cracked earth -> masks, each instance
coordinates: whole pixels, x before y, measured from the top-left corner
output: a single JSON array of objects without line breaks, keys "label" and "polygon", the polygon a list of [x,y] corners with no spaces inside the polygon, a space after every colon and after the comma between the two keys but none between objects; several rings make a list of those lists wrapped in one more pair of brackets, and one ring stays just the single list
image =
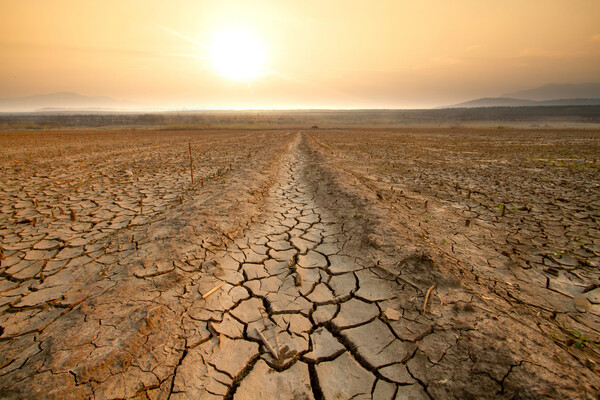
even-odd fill
[{"label": "cracked earth", "polygon": [[[235,175],[238,166],[217,159],[218,172],[205,170],[203,184],[182,196],[145,193],[146,214],[136,200],[121,200],[128,212],[108,209],[111,218],[88,222],[85,217],[72,218],[63,209],[65,229],[43,234],[24,204],[11,208],[13,222],[2,229],[4,256],[1,276],[0,394],[5,398],[274,399],[375,399],[592,397],[600,389],[594,356],[586,366],[538,330],[535,322],[516,310],[491,304],[487,289],[473,288],[442,272],[428,254],[411,248],[389,252],[371,236],[373,221],[360,198],[344,195],[320,157],[315,140],[304,133],[277,133],[271,153],[254,156],[267,179],[259,185],[248,175]],[[236,199],[250,204],[259,196],[261,205],[236,205],[216,187],[226,177],[253,195]],[[198,207],[233,218],[244,212],[252,218],[212,226],[209,212],[197,217]],[[175,185],[184,185],[185,171],[176,168]],[[160,175],[149,187],[162,188]]]}]

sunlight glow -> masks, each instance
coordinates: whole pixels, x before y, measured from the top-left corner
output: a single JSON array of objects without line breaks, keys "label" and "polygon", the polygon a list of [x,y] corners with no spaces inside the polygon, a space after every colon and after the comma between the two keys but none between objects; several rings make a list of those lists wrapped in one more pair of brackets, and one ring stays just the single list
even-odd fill
[{"label": "sunlight glow", "polygon": [[240,30],[229,30],[221,32],[215,36],[210,46],[210,59],[214,67],[221,76],[236,80],[248,80],[253,79],[263,74],[264,50],[262,44],[251,32]]}]

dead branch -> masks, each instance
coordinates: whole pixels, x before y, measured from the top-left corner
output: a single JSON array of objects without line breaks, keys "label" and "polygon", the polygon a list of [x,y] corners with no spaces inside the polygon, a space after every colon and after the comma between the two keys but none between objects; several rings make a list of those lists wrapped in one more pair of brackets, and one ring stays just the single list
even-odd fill
[{"label": "dead branch", "polygon": [[203,299],[205,299],[214,293],[222,287],[225,283],[224,281],[218,285],[202,296]]},{"label": "dead branch", "polygon": [[431,293],[434,289],[436,287],[436,283],[434,283],[428,290],[426,294],[423,309],[423,314],[427,313],[426,312],[426,309],[429,298]]},{"label": "dead branch", "polygon": [[258,328],[255,328],[256,331],[259,336],[267,348],[275,359],[278,359],[279,357],[278,355],[273,348],[268,342]]}]

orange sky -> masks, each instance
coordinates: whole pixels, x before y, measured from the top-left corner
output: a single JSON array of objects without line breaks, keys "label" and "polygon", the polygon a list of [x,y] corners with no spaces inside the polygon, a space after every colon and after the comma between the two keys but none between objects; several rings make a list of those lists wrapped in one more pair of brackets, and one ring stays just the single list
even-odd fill
[{"label": "orange sky", "polygon": [[[454,103],[478,97],[495,96],[552,82],[569,83],[600,81],[600,0],[466,0],[462,1],[432,0],[325,1],[301,0],[255,1],[151,0],[0,0],[0,98],[71,90],[86,95],[102,95],[150,106],[221,108],[366,108],[427,107]],[[248,32],[260,42],[264,51],[264,72],[254,79],[235,80],[222,76],[211,62],[208,47],[215,35],[233,29]]]}]

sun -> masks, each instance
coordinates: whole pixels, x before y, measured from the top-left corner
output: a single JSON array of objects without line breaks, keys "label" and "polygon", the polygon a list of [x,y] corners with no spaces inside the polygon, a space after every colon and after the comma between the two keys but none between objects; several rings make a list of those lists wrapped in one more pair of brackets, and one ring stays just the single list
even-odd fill
[{"label": "sun", "polygon": [[251,32],[237,29],[233,29],[220,32],[214,36],[212,43],[210,45],[210,59],[218,74],[224,77],[235,80],[248,80],[256,78],[264,73],[263,63],[264,61],[264,50],[262,44]]}]

